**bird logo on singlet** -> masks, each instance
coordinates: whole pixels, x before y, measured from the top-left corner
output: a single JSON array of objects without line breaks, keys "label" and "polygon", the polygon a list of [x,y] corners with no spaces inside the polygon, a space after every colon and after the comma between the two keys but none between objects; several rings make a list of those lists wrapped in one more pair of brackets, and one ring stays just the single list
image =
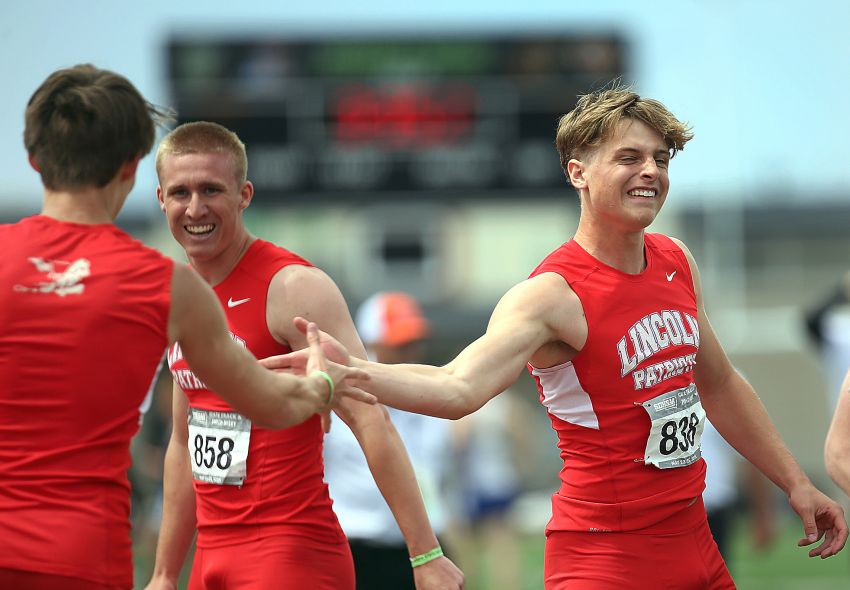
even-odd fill
[{"label": "bird logo on singlet", "polygon": [[81,258],[69,263],[69,262],[54,260],[48,260],[37,257],[27,258],[36,268],[40,272],[45,273],[47,281],[38,282],[31,286],[16,284],[13,289],[18,292],[53,293],[61,297],[69,295],[79,295],[84,292],[85,287],[82,281],[92,273],[89,259]]}]

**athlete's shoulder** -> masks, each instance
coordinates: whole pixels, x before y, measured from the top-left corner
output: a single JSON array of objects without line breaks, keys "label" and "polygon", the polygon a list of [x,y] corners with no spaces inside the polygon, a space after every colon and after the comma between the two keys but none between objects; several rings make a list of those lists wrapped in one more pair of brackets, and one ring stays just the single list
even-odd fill
[{"label": "athlete's shoulder", "polygon": [[596,267],[594,261],[575,240],[569,240],[548,254],[538,266],[530,273],[529,279],[545,273],[556,273],[568,280],[574,280],[584,277],[593,272]]},{"label": "athlete's shoulder", "polygon": [[663,251],[681,252],[688,253],[689,251],[684,242],[679,238],[659,233],[645,233],[644,238],[645,244],[649,247]]},{"label": "athlete's shoulder", "polygon": [[17,236],[32,234],[42,235],[48,232],[50,228],[44,225],[43,220],[48,219],[41,215],[33,215],[21,219],[16,222],[0,224],[0,235],[5,239]]},{"label": "athlete's shoulder", "polygon": [[277,264],[279,267],[291,265],[305,266],[310,267],[314,266],[309,260],[283,247],[263,239],[257,238],[254,242],[249,250],[252,255],[269,263]]},{"label": "athlete's shoulder", "polygon": [[25,218],[13,223],[0,223],[0,232],[5,232],[7,233],[21,228],[26,226],[31,218]]},{"label": "athlete's shoulder", "polygon": [[134,238],[127,236],[128,242],[128,250],[121,255],[122,262],[132,260],[135,270],[139,273],[154,273],[147,276],[161,276],[165,280],[170,280],[175,264],[173,259],[154,248],[145,244]]},{"label": "athlete's shoulder", "polygon": [[647,233],[644,237],[647,247],[660,252],[668,252],[683,257],[688,261],[689,265],[693,265],[694,261],[693,256],[687,246],[681,239],[658,233]]},{"label": "athlete's shoulder", "polygon": [[309,261],[286,249],[271,242],[255,237],[231,275],[230,280],[234,280],[264,283],[272,282],[283,270],[293,268],[308,268],[313,266]]},{"label": "athlete's shoulder", "polygon": [[0,239],[7,239],[21,222],[13,224],[5,223],[0,225]]},{"label": "athlete's shoulder", "polygon": [[676,251],[681,250],[680,241],[668,235],[659,233],[651,233],[647,232],[644,236],[644,241],[647,247],[663,251]]},{"label": "athlete's shoulder", "polygon": [[268,293],[269,310],[274,310],[268,324],[270,332],[281,340],[291,343],[303,341],[303,337],[293,333],[292,318],[299,316],[314,319],[318,318],[323,329],[336,334],[336,324],[333,318],[344,317],[350,318],[347,306],[341,292],[330,276],[320,269],[312,266],[289,265],[279,269],[269,284]]},{"label": "athlete's shoulder", "polygon": [[282,288],[289,292],[308,293],[313,292],[317,294],[326,289],[338,289],[332,278],[321,269],[312,265],[290,264],[281,267],[275,272],[271,280],[272,288]]},{"label": "athlete's shoulder", "polygon": [[17,250],[25,243],[25,239],[22,239],[20,230],[18,226],[23,222],[18,222],[13,224],[0,224],[0,248],[6,255]]}]

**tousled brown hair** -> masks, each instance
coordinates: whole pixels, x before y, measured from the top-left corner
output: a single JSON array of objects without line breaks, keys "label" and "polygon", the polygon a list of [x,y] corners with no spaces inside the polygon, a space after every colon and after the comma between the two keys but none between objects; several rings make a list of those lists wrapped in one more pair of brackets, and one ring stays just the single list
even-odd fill
[{"label": "tousled brown hair", "polygon": [[663,136],[672,158],[693,136],[690,126],[680,121],[659,101],[641,97],[630,88],[616,84],[610,87],[580,96],[575,108],[560,118],[557,128],[556,143],[562,168],[567,174],[567,164],[571,159],[584,157],[588,149],[596,147],[610,136],[620,121],[626,118],[640,120]]},{"label": "tousled brown hair", "polygon": [[24,145],[38,167],[45,187],[52,190],[77,189],[89,187],[103,187],[111,181],[126,162],[149,153],[153,145],[156,125],[168,119],[168,113],[146,101],[132,83],[118,74],[86,63],[54,72],[42,83],[29,100],[25,114]]}]

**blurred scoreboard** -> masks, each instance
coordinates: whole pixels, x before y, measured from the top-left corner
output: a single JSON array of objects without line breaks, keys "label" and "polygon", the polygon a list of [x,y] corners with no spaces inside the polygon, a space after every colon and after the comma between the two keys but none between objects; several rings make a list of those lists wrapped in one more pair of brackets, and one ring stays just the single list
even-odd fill
[{"label": "blurred scoreboard", "polygon": [[578,95],[624,75],[625,48],[619,36],[600,34],[495,38],[463,37],[333,38],[308,41],[270,40],[173,40],[168,49],[170,87],[180,121],[214,120],[236,131],[249,148],[249,176],[264,197],[292,201],[320,198],[343,200],[367,197],[400,200],[514,196],[520,191],[561,188],[565,182],[554,146],[557,119],[572,108]]}]

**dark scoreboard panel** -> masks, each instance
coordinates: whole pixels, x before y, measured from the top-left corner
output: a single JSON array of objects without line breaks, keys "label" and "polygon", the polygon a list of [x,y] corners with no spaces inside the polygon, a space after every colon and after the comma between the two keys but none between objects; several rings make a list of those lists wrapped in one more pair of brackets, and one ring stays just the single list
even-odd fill
[{"label": "dark scoreboard panel", "polygon": [[393,194],[393,198],[509,196],[519,190],[561,187],[565,183],[553,144],[557,118],[575,105],[576,96],[624,75],[625,49],[616,35],[563,35],[501,38],[337,38],[309,41],[263,40],[174,40],[169,47],[169,76],[180,121],[213,119],[235,130],[248,146],[250,177],[264,196],[292,200],[320,197],[340,199]]}]

